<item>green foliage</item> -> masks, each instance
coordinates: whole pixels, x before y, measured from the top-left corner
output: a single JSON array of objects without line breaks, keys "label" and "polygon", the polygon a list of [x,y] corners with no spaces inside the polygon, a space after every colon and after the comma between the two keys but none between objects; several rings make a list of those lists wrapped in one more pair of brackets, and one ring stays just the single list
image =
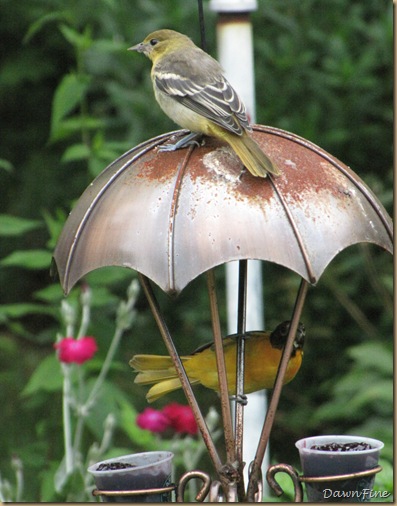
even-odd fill
[{"label": "green foliage", "polygon": [[390,421],[393,416],[393,362],[391,345],[375,342],[365,342],[347,349],[347,356],[351,359],[352,363],[348,371],[345,375],[329,384],[329,392],[331,396],[329,402],[319,407],[313,415],[311,422],[318,425],[334,425],[342,423],[348,428],[346,433],[357,434],[370,434],[374,437],[380,439],[386,444],[382,453],[383,457],[392,460],[393,456],[393,428]]},{"label": "green foliage", "polygon": [[379,464],[382,468],[382,470],[376,477],[374,488],[375,491],[383,492],[387,491],[391,494],[383,499],[376,500],[378,502],[394,502],[394,497],[393,493],[394,487],[394,472],[393,466],[389,460],[380,459]]},{"label": "green foliage", "polygon": [[[48,356],[42,360],[30,378],[27,384],[21,393],[22,396],[29,396],[37,394],[41,391],[50,392],[57,392],[61,391],[63,379],[59,365],[59,362],[56,358],[55,354]],[[51,377],[51,381],[47,380]]]},{"label": "green foliage", "polygon": [[135,420],[137,413],[130,401],[128,400],[125,402],[120,402],[120,426],[128,436],[131,442],[137,447],[141,446],[149,451],[156,451],[159,447],[158,441],[154,438],[152,433],[146,430],[141,429],[135,424],[130,421]]},{"label": "green foliage", "polygon": [[64,77],[58,86],[54,97],[52,109],[51,131],[50,138],[53,142],[64,138],[76,131],[79,132],[83,127],[87,128],[87,121],[81,122],[79,118],[72,122],[71,120],[67,121],[66,118],[71,111],[80,105],[90,85],[90,79],[86,76],[79,76],[75,74],[69,74]]},{"label": "green foliage", "polygon": [[4,267],[18,267],[22,268],[35,270],[40,269],[47,269],[51,261],[51,256],[50,252],[43,250],[29,250],[27,251],[16,251],[12,253],[1,261],[1,265]]},{"label": "green foliage", "polygon": [[[81,473],[72,473],[62,485],[61,375],[52,346],[62,327],[62,290],[49,274],[52,253],[70,209],[94,177],[123,152],[146,139],[175,128],[154,103],[149,75],[150,62],[126,50],[155,28],[168,27],[188,33],[199,44],[196,0],[106,0],[31,2],[4,0],[0,3],[0,40],[5,48],[0,67],[0,115],[2,119],[0,178],[2,193],[0,204],[0,370],[2,417],[0,468],[2,483],[8,482],[11,499],[17,496],[16,471],[9,465],[13,454],[21,459],[26,484],[23,500],[37,501],[86,500]],[[270,0],[258,3],[258,10],[253,14],[256,73],[257,122],[284,128],[313,141],[353,168],[364,179],[390,213],[393,207],[392,138],[392,60],[393,32],[391,3],[338,0]],[[302,318],[308,331],[303,367],[295,380],[284,389],[272,436],[271,447],[273,461],[298,464],[293,442],[301,437],[322,433],[358,433],[385,441],[383,472],[376,477],[377,487],[392,490],[392,374],[393,266],[390,257],[375,247],[360,244],[343,251],[330,264],[316,287],[310,289]],[[114,329],[115,313],[125,334],[103,385],[103,403],[87,418],[82,447],[86,450],[103,435],[108,413],[115,413],[117,425],[107,455],[154,448],[160,443],[132,423],[137,412],[146,406],[142,389],[134,384],[127,363],[133,353],[146,352],[149,339],[154,354],[166,352],[143,295],[139,297],[134,316],[120,302],[134,274],[123,268],[105,268],[89,274],[84,280],[92,288],[91,319],[87,331],[98,339],[100,353],[87,369],[89,390],[103,363]],[[155,290],[178,348],[186,354],[211,338],[211,326],[205,282],[201,278],[193,281],[175,301]],[[277,265],[264,264],[266,325],[269,329],[290,316],[300,280]],[[215,55],[215,17],[205,2],[208,51]],[[77,286],[67,298],[76,319],[80,318],[80,292]],[[196,389],[202,406],[218,402],[215,394]],[[219,289],[222,325],[226,329],[224,292]],[[225,284],[223,268],[216,269],[219,287]]]},{"label": "green foliage", "polygon": [[13,216],[5,215],[0,215],[0,236],[7,237],[20,236],[43,226],[42,222],[38,220],[34,220],[24,219]]}]

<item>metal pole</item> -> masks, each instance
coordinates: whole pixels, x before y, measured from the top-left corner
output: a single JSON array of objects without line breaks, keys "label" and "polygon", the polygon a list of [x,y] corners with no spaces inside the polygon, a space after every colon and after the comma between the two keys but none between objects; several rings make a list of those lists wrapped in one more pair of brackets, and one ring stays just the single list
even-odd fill
[{"label": "metal pole", "polygon": [[294,341],[309,285],[307,281],[302,278],[293,313],[287,341],[282,356],[278,370],[270,403],[263,426],[256,454],[254,459],[248,486],[247,497],[248,502],[252,502],[257,491],[257,480],[260,475],[259,471],[261,467],[269,439],[282,389],[284,377],[286,372],[293,348]]},{"label": "metal pole", "polygon": [[[257,9],[257,0],[210,0],[210,8],[219,13],[217,28],[218,52],[218,59],[225,70],[228,79],[238,92],[246,106],[251,122],[255,122],[255,107],[253,41],[252,26],[249,13]],[[248,404],[245,409],[243,448],[244,460],[248,463],[252,461],[256,452],[257,444],[262,428],[262,422],[266,416],[267,403],[265,391],[248,394]],[[245,320],[246,330],[258,330],[264,328],[264,317],[262,283],[262,262],[250,260],[248,264],[246,313]],[[238,297],[239,262],[230,262],[226,266],[228,333],[236,333]],[[248,477],[248,464],[243,471],[247,480]],[[268,462],[264,461],[264,466],[268,467]]]},{"label": "metal pole", "polygon": [[222,416],[224,427],[224,432],[227,460],[229,464],[233,464],[236,459],[236,454],[234,444],[234,437],[229,397],[225,359],[223,351],[223,346],[221,328],[219,317],[219,312],[216,293],[216,287],[214,271],[211,268],[207,273],[207,284],[210,302],[211,315],[217,366],[218,371],[219,387],[221,402]]}]

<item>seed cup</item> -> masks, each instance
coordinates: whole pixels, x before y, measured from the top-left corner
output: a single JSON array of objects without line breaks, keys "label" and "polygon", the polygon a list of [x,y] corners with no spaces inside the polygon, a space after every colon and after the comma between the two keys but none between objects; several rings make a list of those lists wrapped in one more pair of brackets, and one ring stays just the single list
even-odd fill
[{"label": "seed cup", "polygon": [[[347,478],[335,481],[331,479],[327,481],[326,477],[346,475],[368,471],[377,467],[380,451],[384,445],[381,441],[374,439],[357,436],[338,436],[328,435],[322,436],[305,438],[298,441],[295,444],[299,451],[301,464],[304,476],[302,481],[306,481],[306,490],[308,502],[368,502],[371,498],[375,478],[375,474]],[[333,451],[312,449],[313,445],[333,444],[332,443],[340,444],[353,443],[366,443],[372,447],[366,450],[348,451]],[[317,476],[326,478],[320,481],[307,481],[306,478],[316,478]]]},{"label": "seed cup", "polygon": [[[150,489],[159,489],[170,486],[171,480],[172,463],[173,453],[162,451],[133,454],[115,458],[99,462],[89,467],[88,470],[94,477],[98,492],[104,502],[171,502],[171,491],[160,491],[154,494],[150,493]],[[102,464],[110,464],[114,463],[129,464],[133,466],[124,469],[102,470],[97,469]],[[136,491],[138,490],[147,490],[147,493],[144,492],[138,495],[113,495],[101,494],[100,491],[111,492]]]}]

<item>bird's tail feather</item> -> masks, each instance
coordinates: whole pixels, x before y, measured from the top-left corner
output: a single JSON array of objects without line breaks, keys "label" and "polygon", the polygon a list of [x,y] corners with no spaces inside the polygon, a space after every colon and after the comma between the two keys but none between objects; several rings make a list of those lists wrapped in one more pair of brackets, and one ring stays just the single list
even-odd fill
[{"label": "bird's tail feather", "polygon": [[[146,398],[149,403],[150,403],[171,392],[181,388],[181,384],[180,380],[176,376],[176,378],[164,380],[157,383],[151,387],[147,393]],[[199,380],[189,382],[193,385],[199,383]]]},{"label": "bird's tail feather", "polygon": [[[172,391],[181,388],[181,383],[178,377],[171,358],[167,356],[149,355],[135,355],[129,362],[130,366],[134,368],[138,373],[134,382],[137,384],[146,385],[156,383],[149,390],[146,397],[149,403]],[[191,357],[181,357],[182,362],[187,360]],[[191,381],[192,384],[199,382],[197,381]]]},{"label": "bird's tail feather", "polygon": [[166,379],[172,378],[176,377],[176,374],[167,370],[160,370],[158,371],[153,371],[139,372],[135,378],[134,383],[142,385],[147,385],[162,381]]},{"label": "bird's tail feather", "polygon": [[142,355],[134,355],[128,364],[137,371],[140,372],[151,370],[155,371],[168,369],[173,367],[172,359],[168,356],[156,355]]},{"label": "bird's tail feather", "polygon": [[280,172],[277,166],[262,150],[255,140],[251,138],[248,134],[245,133],[241,136],[232,136],[228,135],[226,139],[238,156],[247,169],[255,176],[266,177],[268,173],[279,176]]},{"label": "bird's tail feather", "polygon": [[135,383],[144,385],[149,384],[178,377],[172,362],[171,357],[155,355],[135,355],[129,362],[130,366],[138,373],[135,379]]}]

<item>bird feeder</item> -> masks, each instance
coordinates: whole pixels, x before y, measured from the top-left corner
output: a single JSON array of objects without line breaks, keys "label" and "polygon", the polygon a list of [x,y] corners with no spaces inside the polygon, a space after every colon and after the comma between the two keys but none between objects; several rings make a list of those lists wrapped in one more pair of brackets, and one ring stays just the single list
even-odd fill
[{"label": "bird feeder", "polygon": [[[209,491],[209,500],[244,501],[261,501],[261,465],[267,445],[308,286],[315,285],[329,262],[346,247],[361,242],[372,242],[392,254],[392,222],[382,205],[361,179],[348,167],[313,143],[286,131],[255,124],[252,135],[264,151],[281,169],[281,177],[256,178],[247,172],[230,149],[216,140],[207,138],[201,145],[171,152],[160,152],[158,148],[163,144],[176,141],[188,132],[181,129],[149,140],[132,149],[110,164],[86,189],[67,220],[55,250],[54,257],[62,286],[66,294],[80,278],[92,270],[106,266],[124,266],[138,271],[140,280],[154,317],[177,372],[217,474],[217,480],[210,483],[201,471],[190,471],[180,478],[178,500],[183,502],[183,488],[188,480],[196,477],[203,480],[204,485],[197,499],[203,501]],[[242,400],[244,393],[244,345],[247,279],[247,261],[251,259],[273,262],[286,267],[299,275],[301,280],[291,318],[291,325],[254,460],[250,465],[249,482],[245,488],[242,470],[243,402],[236,402],[235,424],[233,428],[227,384],[214,273],[214,267],[232,261],[239,261],[237,373],[236,398]],[[154,292],[152,282],[169,295],[177,295],[194,279],[202,274],[206,276],[218,370],[221,405],[225,438],[226,462],[222,462],[204,420]]]}]

